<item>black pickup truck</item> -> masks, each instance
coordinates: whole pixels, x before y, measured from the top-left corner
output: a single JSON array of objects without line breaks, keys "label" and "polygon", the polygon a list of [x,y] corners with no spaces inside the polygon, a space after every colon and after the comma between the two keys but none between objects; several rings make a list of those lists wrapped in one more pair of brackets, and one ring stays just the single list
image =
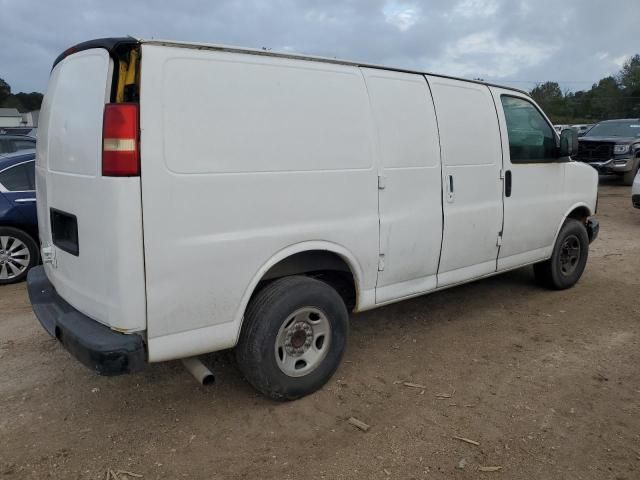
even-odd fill
[{"label": "black pickup truck", "polygon": [[585,162],[597,169],[600,174],[613,174],[622,176],[624,185],[632,185],[640,164],[640,119],[621,119],[603,121],[597,124],[579,139],[578,153],[573,156],[574,160]]}]

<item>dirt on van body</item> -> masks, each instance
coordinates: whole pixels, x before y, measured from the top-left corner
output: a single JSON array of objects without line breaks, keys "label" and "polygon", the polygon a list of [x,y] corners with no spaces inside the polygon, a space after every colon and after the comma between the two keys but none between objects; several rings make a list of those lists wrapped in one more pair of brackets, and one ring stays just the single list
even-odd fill
[{"label": "dirt on van body", "polygon": [[[601,237],[593,244],[585,276],[574,289],[554,293],[536,286],[529,268],[354,316],[345,361],[324,390],[292,403],[275,403],[256,394],[241,378],[229,352],[206,357],[217,375],[215,386],[199,387],[178,361],[150,366],[140,375],[110,378],[98,377],[77,362],[44,332],[31,312],[24,284],[0,288],[0,479],[105,479],[108,468],[143,475],[142,479],[414,479],[506,478],[511,479],[639,479],[640,471],[640,211],[631,208],[630,189],[611,182],[600,190]],[[365,433],[348,421],[352,416],[371,427]]]}]

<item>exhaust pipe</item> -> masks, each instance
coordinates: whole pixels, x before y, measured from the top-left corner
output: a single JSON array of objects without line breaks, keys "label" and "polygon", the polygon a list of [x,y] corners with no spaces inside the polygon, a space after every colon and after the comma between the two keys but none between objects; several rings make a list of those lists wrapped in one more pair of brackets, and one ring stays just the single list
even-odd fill
[{"label": "exhaust pipe", "polygon": [[182,359],[182,363],[189,373],[202,385],[209,385],[214,383],[215,379],[214,374],[200,361],[198,357],[191,357],[189,358]]}]

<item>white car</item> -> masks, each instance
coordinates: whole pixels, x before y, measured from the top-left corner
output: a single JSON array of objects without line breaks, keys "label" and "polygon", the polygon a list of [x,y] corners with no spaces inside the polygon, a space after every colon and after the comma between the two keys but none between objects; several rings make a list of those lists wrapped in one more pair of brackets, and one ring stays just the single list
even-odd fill
[{"label": "white car", "polygon": [[549,120],[527,94],[518,90],[448,77],[337,60],[210,45],[125,38],[90,41],[70,49],[55,61],[41,111],[36,176],[43,266],[32,270],[27,281],[33,308],[43,327],[84,364],[105,376],[138,371],[148,362],[181,359],[235,347],[240,370],[255,388],[274,399],[294,399],[319,389],[338,367],[346,345],[350,312],[362,311],[532,264],[541,283],[559,290],[576,284],[585,269],[589,244],[599,232],[595,218],[598,175],[590,166],[569,160],[577,139],[572,131],[557,137]]},{"label": "white car", "polygon": [[639,170],[634,180],[632,187],[632,202],[634,207],[636,208],[640,208],[640,170]]}]

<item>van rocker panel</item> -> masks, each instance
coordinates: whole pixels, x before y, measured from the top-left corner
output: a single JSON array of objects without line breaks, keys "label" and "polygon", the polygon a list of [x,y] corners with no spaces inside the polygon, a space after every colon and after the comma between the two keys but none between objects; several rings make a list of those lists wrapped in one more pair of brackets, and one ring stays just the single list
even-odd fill
[{"label": "van rocker panel", "polygon": [[55,289],[46,276],[44,266],[37,266],[30,270],[27,279],[27,288],[35,315],[48,333],[57,338],[76,359],[99,375],[109,376],[139,372],[144,368],[146,361],[145,347],[141,336],[134,334],[125,334],[114,331],[79,312],[58,295]]}]

